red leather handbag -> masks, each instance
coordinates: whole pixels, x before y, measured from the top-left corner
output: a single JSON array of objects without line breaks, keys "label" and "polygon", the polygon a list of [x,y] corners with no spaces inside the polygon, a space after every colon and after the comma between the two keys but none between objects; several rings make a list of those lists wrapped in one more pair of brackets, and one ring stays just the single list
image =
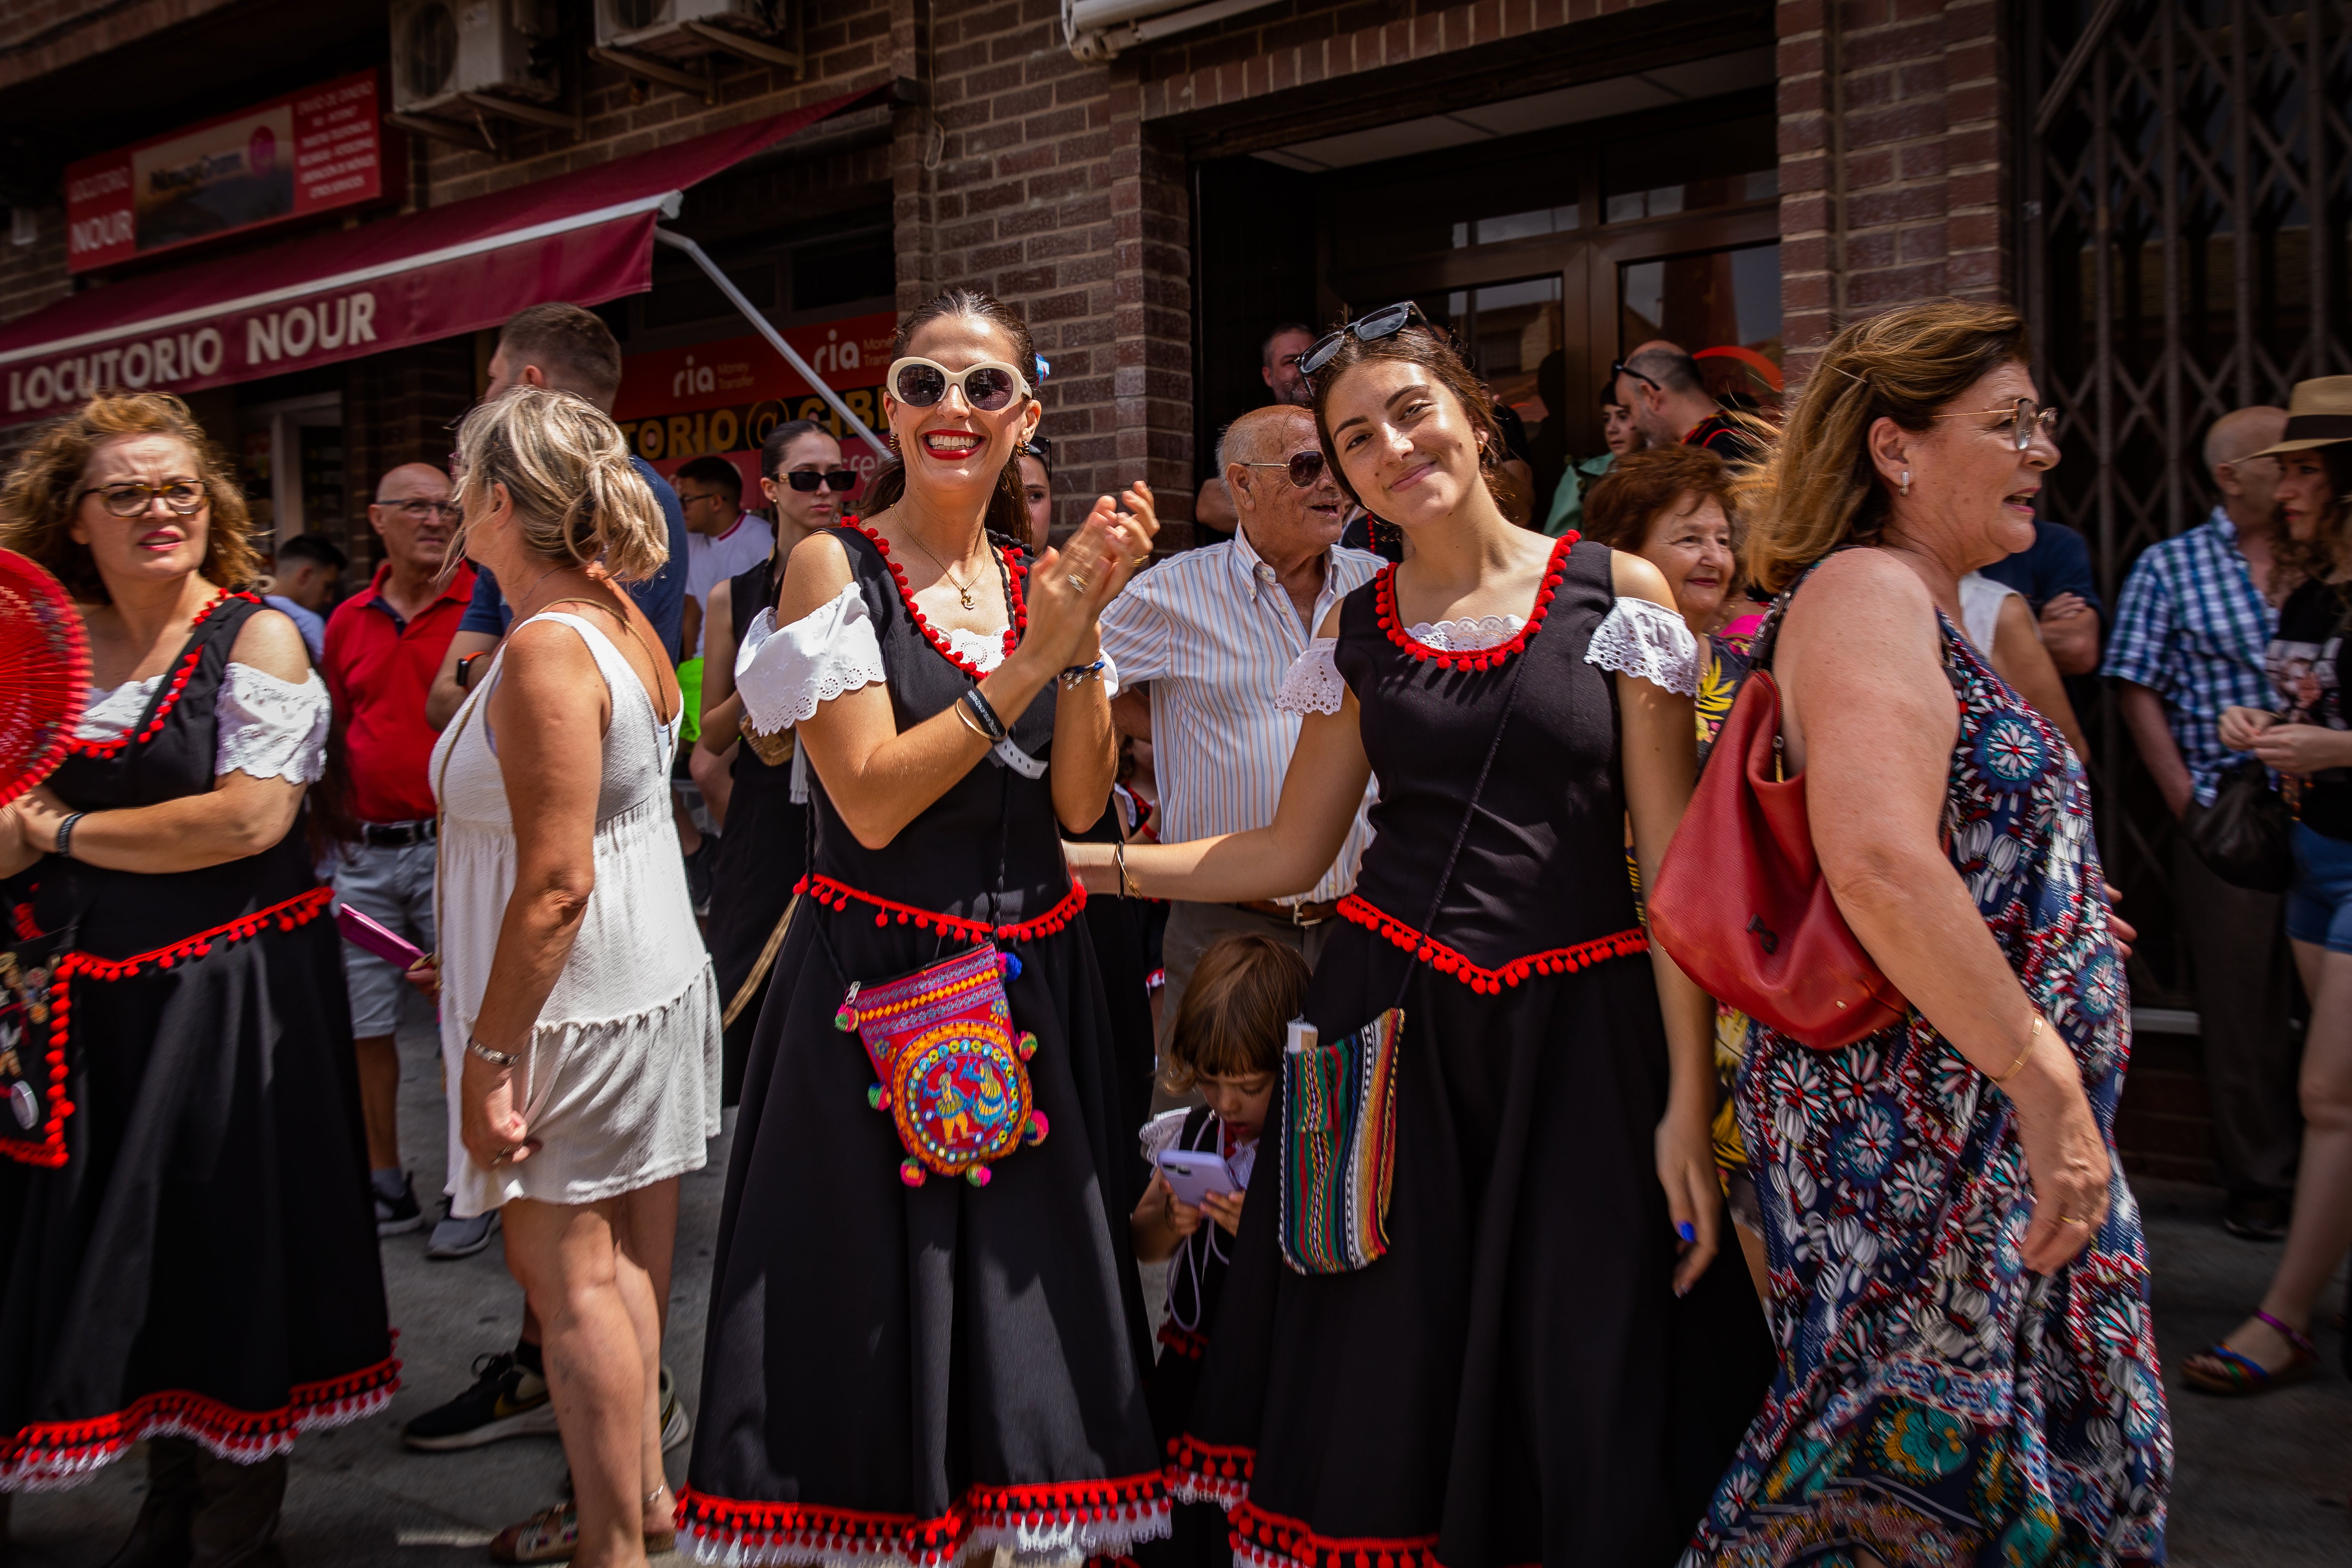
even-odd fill
[{"label": "red leather handbag", "polygon": [[1692,980],[1710,994],[1815,1050],[1834,1050],[1906,1018],[1908,1005],[1851,931],[1822,875],[1811,837],[1803,776],[1780,777],[1780,694],[1769,671],[1757,667],[1747,676],[1663,862],[1646,907],[1652,933]]}]

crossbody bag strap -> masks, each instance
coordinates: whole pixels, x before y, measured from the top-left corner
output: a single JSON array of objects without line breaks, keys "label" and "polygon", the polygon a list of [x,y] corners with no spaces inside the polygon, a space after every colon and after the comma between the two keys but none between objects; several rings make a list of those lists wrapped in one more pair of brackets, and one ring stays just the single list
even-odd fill
[{"label": "crossbody bag strap", "polygon": [[[1433,931],[1434,923],[1496,760],[1505,729],[1511,715],[1520,678],[1533,656],[1533,647],[1524,645],[1513,664],[1503,707],[1459,826],[1420,929],[1425,933]],[[1423,960],[1407,964],[1393,1006],[1402,1006],[1417,963]]]}]

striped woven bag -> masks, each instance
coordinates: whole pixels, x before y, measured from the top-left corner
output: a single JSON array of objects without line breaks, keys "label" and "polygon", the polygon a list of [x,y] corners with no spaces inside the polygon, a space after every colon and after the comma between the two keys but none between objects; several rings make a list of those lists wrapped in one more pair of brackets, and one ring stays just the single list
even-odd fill
[{"label": "striped woven bag", "polygon": [[[1288,1266],[1301,1274],[1337,1274],[1363,1268],[1385,1255],[1390,1246],[1387,1221],[1395,1165],[1397,1056],[1405,1019],[1402,1002],[1420,962],[1408,962],[1393,1005],[1373,1020],[1328,1045],[1314,1043],[1314,1029],[1303,1021],[1292,1024],[1293,1039],[1285,1055],[1279,1244]],[[1495,760],[1528,657],[1525,648],[1516,657],[1501,714],[1421,929],[1432,930]]]}]

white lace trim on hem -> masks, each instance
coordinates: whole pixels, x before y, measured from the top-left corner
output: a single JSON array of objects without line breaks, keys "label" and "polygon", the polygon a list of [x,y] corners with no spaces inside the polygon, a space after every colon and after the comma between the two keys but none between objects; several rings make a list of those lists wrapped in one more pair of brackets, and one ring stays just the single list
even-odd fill
[{"label": "white lace trim on hem", "polygon": [[1008,1549],[1016,1568],[1059,1568],[1078,1559],[1119,1556],[1143,1542],[1170,1537],[1172,1527],[1172,1506],[1164,1500],[1138,1508],[1134,1518],[1060,1524],[1013,1522],[979,1526],[958,1544],[951,1558],[918,1560],[877,1543],[860,1542],[850,1537],[814,1532],[776,1531],[755,1542],[719,1532],[705,1532],[689,1524],[677,1531],[677,1551],[693,1561],[738,1568],[953,1568],[986,1561],[1001,1548]]},{"label": "white lace trim on hem", "polygon": [[1348,689],[1335,664],[1337,637],[1318,637],[1310,641],[1286,669],[1277,687],[1276,705],[1285,712],[1301,715],[1311,713],[1334,714],[1341,709]]},{"label": "white lace trim on hem", "polygon": [[1591,665],[1648,680],[1664,689],[1686,696],[1696,696],[1700,674],[1698,643],[1677,613],[1653,601],[1636,597],[1618,597],[1613,609],[1593,634],[1584,659]]},{"label": "white lace trim on hem", "polygon": [[764,734],[775,733],[813,716],[820,703],[887,679],[870,613],[857,584],[853,582],[829,603],[781,630],[775,626],[772,607],[763,607],[750,624],[736,659],[736,683],[754,728]]}]

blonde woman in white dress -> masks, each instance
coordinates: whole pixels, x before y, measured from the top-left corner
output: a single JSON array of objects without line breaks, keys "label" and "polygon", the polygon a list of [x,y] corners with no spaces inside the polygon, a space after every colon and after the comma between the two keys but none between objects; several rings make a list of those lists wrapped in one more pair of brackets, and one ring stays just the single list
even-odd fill
[{"label": "blonde woman in white dress", "polygon": [[672,1504],[660,1458],[657,1366],[681,1174],[705,1164],[705,1142],[719,1130],[719,1006],[675,845],[668,782],[677,733],[680,694],[651,627],[615,582],[650,575],[666,559],[666,528],[612,421],[578,396],[525,385],[474,411],[459,432],[461,551],[512,585],[513,631],[435,750],[432,773],[441,810],[440,1015],[452,1115],[449,1185],[459,1217],[501,1208],[508,1263],[543,1326],[546,1370],[576,1500],[541,1511],[492,1542],[501,1561],[553,1561],[567,1545],[582,1568],[639,1563],[670,1544]]}]

